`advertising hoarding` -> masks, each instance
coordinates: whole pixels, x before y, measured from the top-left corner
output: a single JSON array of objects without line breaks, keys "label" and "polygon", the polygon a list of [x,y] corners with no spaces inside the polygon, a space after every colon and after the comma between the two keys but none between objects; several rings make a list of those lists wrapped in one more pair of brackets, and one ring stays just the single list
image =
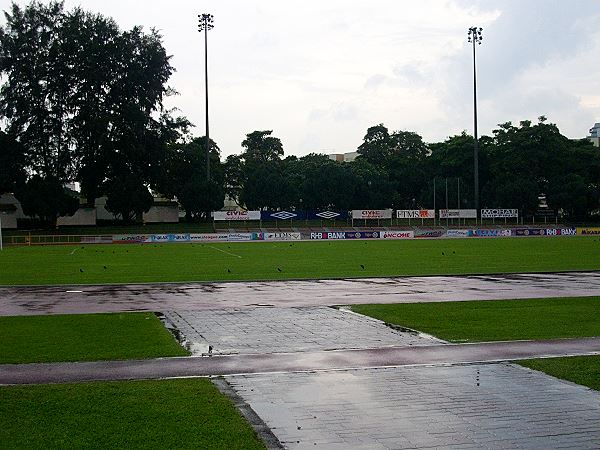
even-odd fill
[{"label": "advertising hoarding", "polygon": [[401,219],[435,219],[435,210],[420,209],[422,210],[396,210],[396,218]]},{"label": "advertising hoarding", "polygon": [[446,236],[449,237],[461,237],[459,238],[469,237],[473,235],[473,234],[472,230],[454,230],[450,229],[446,231]]},{"label": "advertising hoarding", "polygon": [[379,233],[381,239],[413,239],[414,237],[414,231],[385,231]]},{"label": "advertising hoarding", "polygon": [[352,210],[352,219],[392,219],[392,209],[386,209],[384,210]]},{"label": "advertising hoarding", "polygon": [[261,219],[261,211],[214,211],[213,214],[213,219],[216,221],[238,221],[255,220],[257,221]]},{"label": "advertising hoarding", "polygon": [[265,232],[264,235],[264,240],[273,241],[284,241],[301,240],[301,233],[297,232]]},{"label": "advertising hoarding", "polygon": [[477,218],[477,209],[439,209],[439,219],[469,219],[473,218],[473,219]]},{"label": "advertising hoarding", "polygon": [[480,218],[484,219],[495,218],[518,218],[518,209],[482,209]]},{"label": "advertising hoarding", "polygon": [[476,229],[472,231],[472,236],[481,237],[510,237],[512,233],[510,229]]},{"label": "advertising hoarding", "polygon": [[600,227],[578,227],[576,230],[577,235],[588,236],[600,236]]}]

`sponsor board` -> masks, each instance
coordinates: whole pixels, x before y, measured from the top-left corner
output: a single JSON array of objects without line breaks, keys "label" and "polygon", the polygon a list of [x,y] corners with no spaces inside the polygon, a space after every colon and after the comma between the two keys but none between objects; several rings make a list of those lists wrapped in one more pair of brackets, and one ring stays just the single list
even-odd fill
[{"label": "sponsor board", "polygon": [[259,233],[253,232],[249,233],[228,233],[227,236],[227,240],[230,241],[245,241],[264,240],[264,233],[260,232]]},{"label": "sponsor board", "polygon": [[341,212],[331,211],[323,211],[321,212],[307,213],[307,218],[310,219],[322,220],[324,219],[329,220],[333,220],[344,219],[347,214],[339,213]]},{"label": "sponsor board", "polygon": [[547,228],[546,231],[546,236],[572,236],[576,235],[576,229],[574,228]]},{"label": "sponsor board", "polygon": [[439,209],[439,219],[450,219],[459,218],[463,219],[472,218],[477,218],[477,210],[473,209]]},{"label": "sponsor board", "polygon": [[283,241],[297,240],[301,240],[301,233],[297,232],[265,232],[264,235],[264,240],[268,240]]},{"label": "sponsor board", "polygon": [[396,210],[396,218],[401,219],[435,219],[435,210],[429,210],[423,209],[421,210]]},{"label": "sponsor board", "polygon": [[[573,236],[577,234],[579,229],[571,228],[518,228],[514,231],[513,235],[520,236]],[[600,235],[600,228],[598,228],[599,232],[598,234]]]},{"label": "sponsor board", "polygon": [[228,241],[228,233],[195,233],[190,235],[190,241]]},{"label": "sponsor board", "polygon": [[112,239],[114,243],[139,243],[150,242],[150,238],[149,235],[136,235],[130,234],[132,235],[113,235]]},{"label": "sponsor board", "polygon": [[446,236],[449,237],[461,237],[461,238],[465,237],[469,237],[473,235],[473,234],[472,230],[447,230],[446,232]]},{"label": "sponsor board", "polygon": [[190,234],[154,234],[149,236],[149,241],[155,243],[162,243],[169,242],[173,243],[180,242],[190,242]]},{"label": "sponsor board", "polygon": [[484,219],[493,218],[518,218],[518,209],[482,209],[480,218]]},{"label": "sponsor board", "polygon": [[445,235],[444,231],[438,230],[419,230],[414,232],[414,237],[417,238],[439,238]]},{"label": "sponsor board", "polygon": [[358,232],[346,232],[346,239],[375,239],[379,238],[380,234],[380,233],[376,231],[374,232],[367,232],[361,231],[363,232],[356,231]]},{"label": "sponsor board", "polygon": [[313,240],[336,239],[346,239],[346,232],[311,232],[310,235],[310,239]]},{"label": "sponsor board", "polygon": [[600,236],[600,227],[578,227],[576,230],[577,235],[588,236]]},{"label": "sponsor board", "polygon": [[385,210],[352,210],[352,219],[392,219],[392,209],[387,209]]},{"label": "sponsor board", "polygon": [[507,229],[476,229],[472,231],[472,236],[481,237],[508,237],[512,235],[511,230]]},{"label": "sponsor board", "polygon": [[380,232],[380,238],[383,239],[410,239],[414,238],[414,231],[386,231],[384,232]]},{"label": "sponsor board", "polygon": [[546,229],[538,228],[517,228],[514,234],[517,236],[545,236],[546,234]]},{"label": "sponsor board", "polygon": [[261,211],[214,211],[213,214],[213,219],[216,221],[234,221],[257,220],[261,219]]}]

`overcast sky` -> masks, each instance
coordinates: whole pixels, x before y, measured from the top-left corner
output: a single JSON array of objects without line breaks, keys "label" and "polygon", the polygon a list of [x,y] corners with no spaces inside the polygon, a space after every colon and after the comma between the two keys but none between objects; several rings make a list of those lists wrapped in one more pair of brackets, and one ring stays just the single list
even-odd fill
[{"label": "overcast sky", "polygon": [[[596,0],[511,0],[500,1],[432,0],[407,1],[283,0],[161,0],[66,0],[67,9],[76,6],[114,18],[123,30],[139,25],[160,30],[176,71],[169,84],[181,94],[168,100],[167,106],[175,106],[196,125],[193,135],[204,135],[204,38],[197,30],[197,13],[213,13],[216,27],[209,32],[209,80],[211,135],[225,156],[241,152],[240,142],[253,130],[270,130],[283,141],[285,154],[305,155],[311,152],[336,153],[355,151],[368,127],[382,122],[391,130],[417,131],[428,143],[443,140],[448,136],[473,129],[472,50],[466,39],[469,26],[483,26],[483,44],[477,47],[479,126],[480,134],[489,134],[499,122],[533,120],[544,114],[572,139],[586,136],[590,127],[600,119],[600,2]],[[1,9],[6,10],[11,2],[0,0]]]}]

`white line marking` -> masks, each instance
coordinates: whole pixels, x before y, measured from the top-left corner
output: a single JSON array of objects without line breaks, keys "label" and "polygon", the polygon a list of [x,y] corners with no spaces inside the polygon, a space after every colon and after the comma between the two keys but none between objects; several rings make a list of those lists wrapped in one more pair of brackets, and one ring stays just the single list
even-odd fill
[{"label": "white line marking", "polygon": [[69,254],[72,255],[78,250],[77,246],[76,248],[74,248],[72,252]]},{"label": "white line marking", "polygon": [[242,256],[236,254],[220,249],[219,248],[208,245],[208,247],[226,254],[232,256],[239,258],[242,258]]},{"label": "white line marking", "polygon": [[84,291],[80,290],[68,290],[64,292],[68,293],[81,293]]}]

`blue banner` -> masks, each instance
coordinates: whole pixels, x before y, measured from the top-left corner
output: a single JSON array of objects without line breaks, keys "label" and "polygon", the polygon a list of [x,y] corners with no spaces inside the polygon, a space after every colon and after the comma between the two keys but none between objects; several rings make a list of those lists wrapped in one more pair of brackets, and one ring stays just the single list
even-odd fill
[{"label": "blue banner", "polygon": [[288,220],[346,220],[348,216],[348,211],[298,211],[284,210],[282,211],[261,211],[261,221]]}]

